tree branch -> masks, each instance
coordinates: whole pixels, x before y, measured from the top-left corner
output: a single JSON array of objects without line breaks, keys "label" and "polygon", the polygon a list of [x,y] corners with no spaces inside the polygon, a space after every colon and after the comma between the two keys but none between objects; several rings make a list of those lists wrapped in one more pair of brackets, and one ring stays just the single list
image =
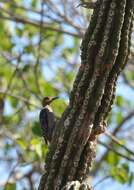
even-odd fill
[{"label": "tree branch", "polygon": [[99,144],[111,151],[115,153],[121,157],[127,159],[129,161],[134,162],[134,158],[131,158],[119,152],[109,145],[108,145],[103,142],[99,140],[98,139]]},{"label": "tree branch", "polygon": [[[15,17],[17,16],[8,17],[10,16],[5,16],[1,14],[0,13],[0,18],[3,19],[16,22],[16,23],[29,24],[33,26],[38,28],[40,25],[38,22],[34,21],[32,21],[22,18],[19,16]],[[74,37],[80,38],[83,37],[79,34],[71,32],[69,32],[60,28],[52,27],[51,25],[53,24],[47,23],[43,23],[42,27],[43,29],[52,31],[61,33]]]}]

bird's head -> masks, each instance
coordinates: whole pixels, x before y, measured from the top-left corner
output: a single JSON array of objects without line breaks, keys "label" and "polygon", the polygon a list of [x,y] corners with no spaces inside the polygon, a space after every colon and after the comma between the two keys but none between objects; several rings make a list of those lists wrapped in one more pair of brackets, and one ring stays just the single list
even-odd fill
[{"label": "bird's head", "polygon": [[42,106],[44,107],[50,104],[55,100],[59,98],[60,97],[55,96],[57,97],[44,97],[42,101]]}]

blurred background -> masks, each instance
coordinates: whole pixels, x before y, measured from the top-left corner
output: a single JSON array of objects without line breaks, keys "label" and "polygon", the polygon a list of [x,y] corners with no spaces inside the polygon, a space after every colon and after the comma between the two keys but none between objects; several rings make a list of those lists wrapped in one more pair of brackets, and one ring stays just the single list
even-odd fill
[{"label": "blurred background", "polygon": [[[0,190],[36,190],[44,167],[44,162],[47,148],[41,135],[38,118],[41,107],[41,101],[44,96],[57,96],[61,97],[52,104],[53,109],[56,115],[60,117],[68,104],[69,94],[76,74],[80,64],[80,46],[82,37],[90,21],[92,13],[92,9],[86,9],[80,6],[79,0],[0,0]],[[98,141],[96,161],[93,165],[92,171],[88,176],[93,185],[95,190],[103,189],[116,190],[134,190],[134,94],[134,35],[132,35],[132,42],[130,58],[127,66],[119,78],[117,86],[115,103],[108,119],[108,131],[99,137]]]}]

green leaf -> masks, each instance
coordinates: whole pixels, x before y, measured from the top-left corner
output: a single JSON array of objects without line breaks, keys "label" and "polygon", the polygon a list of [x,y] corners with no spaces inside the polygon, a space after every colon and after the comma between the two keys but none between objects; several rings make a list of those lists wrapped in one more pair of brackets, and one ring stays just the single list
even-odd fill
[{"label": "green leaf", "polygon": [[10,102],[12,107],[15,108],[16,108],[19,102],[18,100],[12,97],[9,97]]},{"label": "green leaf", "polygon": [[69,57],[67,56],[72,56],[72,55],[74,51],[74,49],[72,48],[65,48],[62,55],[65,59]]},{"label": "green leaf", "polygon": [[117,106],[121,107],[122,106],[124,101],[122,96],[117,96],[116,102]]},{"label": "green leaf", "polygon": [[74,46],[76,49],[76,51],[79,45],[79,39],[76,37],[73,38],[74,42]]},{"label": "green leaf", "polygon": [[38,144],[35,146],[35,150],[40,158],[41,156],[42,158],[42,151],[41,144],[42,143]]},{"label": "green leaf", "polygon": [[112,167],[111,172],[111,176],[116,180],[122,184],[129,183],[130,177],[128,164],[126,163],[124,164],[123,164],[117,167]]},{"label": "green leaf", "polygon": [[39,122],[35,121],[37,122],[34,122],[32,129],[32,132],[36,135],[41,137],[42,136],[42,132],[40,126],[39,127]]},{"label": "green leaf", "polygon": [[31,143],[34,147],[35,146],[38,144],[40,144],[40,142],[38,138],[32,138]]},{"label": "green leaf", "polygon": [[32,0],[32,7],[35,8],[37,3],[37,0]]},{"label": "green leaf", "polygon": [[31,162],[36,161],[40,158],[39,157],[36,152],[37,151],[29,150],[24,152],[26,153],[25,154],[23,153],[24,158],[27,162]]},{"label": "green leaf", "polygon": [[64,100],[59,98],[58,100],[54,101],[52,105],[54,112],[55,114],[56,112],[56,116],[60,117],[63,112],[67,106],[67,105]]},{"label": "green leaf", "polygon": [[58,92],[59,92],[50,82],[46,82],[43,80],[41,80],[41,84],[43,92],[44,92],[44,96],[57,96]]},{"label": "green leaf", "polygon": [[115,166],[119,163],[120,159],[120,157],[115,153],[111,151],[110,150],[106,158],[107,163],[108,163],[113,166]]},{"label": "green leaf", "polygon": [[27,53],[31,53],[31,52],[33,49],[33,45],[32,44],[28,44],[25,48],[25,52]]},{"label": "green leaf", "polygon": [[128,163],[123,163],[121,166],[125,171],[129,173],[129,167]]},{"label": "green leaf", "polygon": [[28,146],[27,142],[24,140],[26,139],[20,138],[18,139],[17,140],[18,145],[19,144],[22,149],[26,149]]},{"label": "green leaf", "polygon": [[41,141],[37,138],[33,138],[31,142],[32,148],[32,149],[36,151],[37,155],[40,157],[42,157],[42,152]]},{"label": "green leaf", "polygon": [[116,118],[117,124],[120,124],[122,122],[123,118],[122,112],[120,111],[116,114]]},{"label": "green leaf", "polygon": [[8,183],[5,188],[5,190],[16,190],[16,184],[14,183]]},{"label": "green leaf", "polygon": [[26,66],[25,64],[22,70],[24,73],[29,71],[31,69],[31,65],[30,64],[26,64]]},{"label": "green leaf", "polygon": [[1,39],[0,50],[4,51],[2,50],[6,50],[6,51],[11,49],[12,45],[10,39],[10,30],[7,30],[10,28],[9,26],[8,29],[7,29],[6,24],[2,21],[0,19],[0,36],[2,40]]}]

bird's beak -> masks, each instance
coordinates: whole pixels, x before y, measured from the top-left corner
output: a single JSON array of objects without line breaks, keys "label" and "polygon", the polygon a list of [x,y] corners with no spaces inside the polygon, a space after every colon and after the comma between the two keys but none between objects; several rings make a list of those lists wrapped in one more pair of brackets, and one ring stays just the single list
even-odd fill
[{"label": "bird's beak", "polygon": [[57,95],[55,98],[54,96],[51,100],[51,102],[59,98]]}]

